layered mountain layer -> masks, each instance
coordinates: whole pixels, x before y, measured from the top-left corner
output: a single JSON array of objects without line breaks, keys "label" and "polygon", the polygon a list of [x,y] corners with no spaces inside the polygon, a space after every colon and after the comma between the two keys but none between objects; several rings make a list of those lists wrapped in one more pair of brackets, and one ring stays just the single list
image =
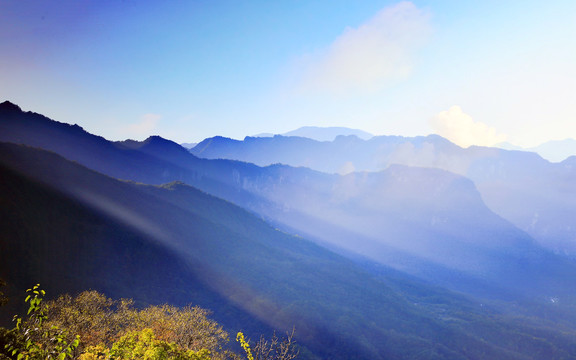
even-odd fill
[{"label": "layered mountain layer", "polygon": [[[491,211],[476,183],[461,175],[441,169],[392,164],[381,171],[337,175],[283,165],[261,167],[240,161],[199,159],[172,141],[153,136],[145,141],[111,142],[83,131],[80,127],[57,123],[38,114],[22,112],[17,106],[5,103],[0,106],[0,138],[13,144],[0,145],[2,230],[0,275],[17,288],[30,287],[30,282],[46,284],[53,294],[95,288],[113,297],[133,297],[141,303],[195,303],[213,310],[216,318],[232,332],[247,327],[253,334],[296,327],[300,342],[309,350],[308,357],[378,359],[424,357],[430,359],[549,359],[574,357],[575,290],[572,284],[576,271],[574,261],[546,250],[527,233]],[[50,150],[43,151],[14,143]]]},{"label": "layered mountain layer", "polygon": [[277,136],[272,138],[247,138],[241,141],[218,137],[206,139],[190,151],[197,156],[210,159],[230,159],[250,162],[262,166],[280,163],[292,166],[302,166],[329,173],[346,173],[367,171],[378,172],[396,164],[401,165],[440,169],[465,176],[473,181],[489,208],[532,236],[544,246],[558,253],[576,254],[576,228],[572,223],[576,215],[576,189],[572,185],[576,180],[576,168],[571,165],[573,158],[569,158],[559,163],[550,163],[534,153],[473,146],[465,150],[438,136],[433,135],[425,137],[379,136],[366,140],[353,136],[341,136],[330,142],[321,142],[306,138]]}]

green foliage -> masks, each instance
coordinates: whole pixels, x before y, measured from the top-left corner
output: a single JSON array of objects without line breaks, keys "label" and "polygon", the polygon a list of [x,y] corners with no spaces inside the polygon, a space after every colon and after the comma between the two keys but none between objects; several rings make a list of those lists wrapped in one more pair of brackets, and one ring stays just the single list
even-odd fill
[{"label": "green foliage", "polygon": [[47,325],[60,327],[68,329],[72,333],[79,334],[82,339],[82,343],[81,347],[94,346],[101,344],[110,345],[118,338],[120,333],[134,323],[134,316],[133,301],[124,299],[117,301],[108,298],[102,294],[95,291],[85,291],[74,297],[67,294],[58,297],[56,300],[47,302],[47,312],[49,316],[49,320]]},{"label": "green foliage", "polygon": [[140,331],[133,331],[121,337],[112,347],[108,352],[108,356],[112,359],[126,360],[131,359],[154,360],[211,360],[210,351],[206,349],[202,349],[198,351],[187,350],[182,348],[175,343],[157,339],[154,334],[153,330],[148,327]]},{"label": "green foliage", "polygon": [[254,360],[254,358],[251,352],[249,342],[246,341],[242,332],[238,332],[236,337],[236,341],[238,341],[246,353],[247,357],[248,360]]},{"label": "green foliage", "polygon": [[96,291],[85,291],[74,297],[67,295],[61,296],[55,300],[47,303],[47,309],[49,317],[48,325],[69,329],[71,333],[80,334],[82,341],[81,350],[100,345],[110,347],[126,334],[140,332],[147,328],[154,332],[155,339],[174,344],[182,349],[196,352],[207,349],[215,358],[221,355],[223,346],[228,340],[228,335],[219,324],[208,318],[211,312],[196,306],[177,307],[168,305],[152,306],[142,309],[134,309],[132,300],[126,299],[115,301]]},{"label": "green foliage", "polygon": [[[207,318],[209,312],[203,308],[188,306],[181,308],[168,305],[152,306],[140,310],[133,308],[133,301],[126,299],[115,301],[95,291],[86,291],[75,297],[64,295],[53,301],[44,302],[45,291],[37,285],[27,290],[28,294],[25,300],[29,305],[26,320],[18,316],[13,317],[16,325],[12,330],[0,329],[0,340],[7,343],[4,353],[0,352],[0,360],[12,359],[19,360],[75,359],[84,360],[130,360],[134,359],[153,360],[197,360],[240,359],[237,354],[223,350],[223,346],[228,340],[228,334],[215,322]],[[237,338],[247,355],[247,360],[291,360],[297,356],[292,338],[293,332],[282,342],[275,335],[269,342],[262,337],[251,352],[249,342],[244,339],[243,333],[238,333]]]},{"label": "green foliage", "polygon": [[44,360],[53,359],[62,360],[73,357],[73,353],[80,343],[80,338],[77,334],[71,341],[67,340],[68,335],[66,330],[61,329],[56,326],[51,326],[47,328],[43,325],[47,318],[45,308],[42,303],[45,295],[45,291],[41,289],[39,283],[32,288],[27,290],[28,294],[25,300],[29,305],[27,313],[28,318],[24,319],[16,315],[14,318],[15,326],[13,331],[16,335],[14,341],[6,345],[9,351],[11,356],[16,356],[16,360]]},{"label": "green foliage", "polygon": [[222,345],[228,341],[228,334],[215,322],[209,319],[209,311],[196,306],[188,306],[180,308],[168,305],[162,305],[160,306],[151,306],[145,309],[138,311],[136,315],[136,328],[150,327],[159,338],[170,341],[185,349],[193,350],[208,349],[213,352],[218,351],[222,349]]},{"label": "green foliage", "polygon": [[16,359],[16,356],[12,356],[12,351],[10,351],[10,347],[13,346],[17,348],[24,348],[24,342],[18,334],[15,329],[7,329],[2,327],[0,330],[0,360]]}]

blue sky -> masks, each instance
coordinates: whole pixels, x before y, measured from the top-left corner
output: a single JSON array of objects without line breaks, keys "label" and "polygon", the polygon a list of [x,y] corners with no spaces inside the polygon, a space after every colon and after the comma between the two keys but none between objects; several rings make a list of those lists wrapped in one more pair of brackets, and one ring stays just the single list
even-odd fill
[{"label": "blue sky", "polygon": [[239,138],[263,132],[281,133],[306,125],[358,128],[379,135],[423,135],[436,132],[464,146],[472,144],[491,145],[502,140],[529,147],[551,139],[576,138],[576,2],[571,0],[531,1],[335,1],[234,1],[208,0],[188,1],[0,0],[0,101],[11,100],[24,109],[42,113],[58,121],[79,124],[87,130],[113,140],[140,139],[157,134],[178,142],[191,142],[215,135]]}]

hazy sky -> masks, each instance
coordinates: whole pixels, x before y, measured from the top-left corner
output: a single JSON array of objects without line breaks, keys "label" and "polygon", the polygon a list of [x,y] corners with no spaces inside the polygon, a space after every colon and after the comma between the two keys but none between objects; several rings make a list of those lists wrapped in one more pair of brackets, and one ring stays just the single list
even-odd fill
[{"label": "hazy sky", "polygon": [[527,1],[456,1],[284,0],[273,1],[199,0],[193,1],[97,0],[0,0],[0,101],[11,100],[24,109],[42,113],[58,121],[79,124],[87,130],[112,140],[129,138],[143,139],[154,133],[178,142],[192,142],[216,135],[238,138],[263,132],[282,133],[305,125],[354,127],[379,135],[424,135],[436,132],[464,146],[472,144],[491,145],[502,140],[528,147],[552,139],[576,138],[576,0]]}]

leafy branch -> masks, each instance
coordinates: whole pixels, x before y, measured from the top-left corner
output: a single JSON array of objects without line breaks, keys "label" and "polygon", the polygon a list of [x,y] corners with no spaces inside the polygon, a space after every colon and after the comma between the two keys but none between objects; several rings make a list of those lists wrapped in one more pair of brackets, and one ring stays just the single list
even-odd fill
[{"label": "leafy branch", "polygon": [[42,324],[46,321],[47,317],[45,309],[42,303],[45,295],[45,291],[41,289],[38,283],[34,287],[26,290],[28,294],[25,299],[29,306],[27,313],[28,318],[25,320],[17,315],[14,316],[15,328],[12,330],[18,335],[19,341],[14,341],[6,345],[9,352],[19,360],[31,360],[50,359],[63,360],[69,358],[73,358],[73,352],[79,346],[80,338],[77,334],[71,342],[66,341],[67,332],[55,326],[45,329],[42,328]]}]

